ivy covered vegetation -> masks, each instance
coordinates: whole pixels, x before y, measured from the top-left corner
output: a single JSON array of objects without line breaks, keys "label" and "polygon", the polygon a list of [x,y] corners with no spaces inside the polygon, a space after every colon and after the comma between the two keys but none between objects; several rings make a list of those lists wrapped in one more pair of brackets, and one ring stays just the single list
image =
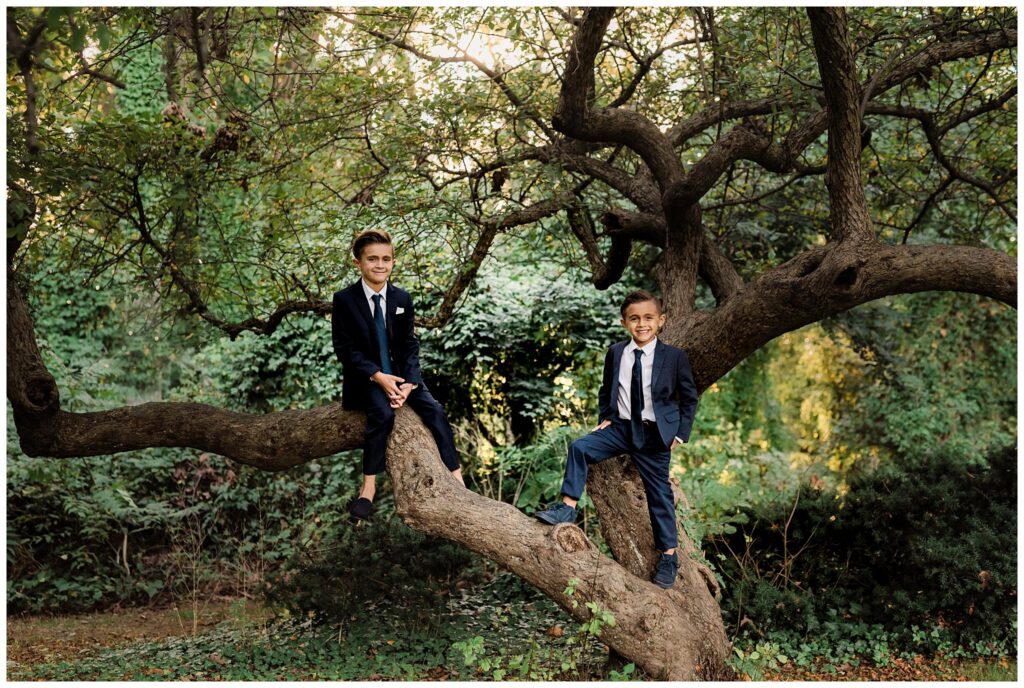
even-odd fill
[{"label": "ivy covered vegetation", "polygon": [[[8,44],[8,279],[21,283],[42,359],[57,383],[62,411],[85,413],[156,401],[198,402],[247,414],[313,408],[341,401],[341,377],[322,300],[356,279],[347,248],[357,230],[386,226],[397,238],[394,282],[410,290],[426,327],[418,329],[425,380],[449,412],[469,489],[532,514],[558,496],[567,444],[594,426],[604,350],[622,338],[617,303],[632,288],[661,290],[658,242],[637,244],[618,278],[598,291],[594,258],[569,214],[553,212],[506,226],[490,219],[527,212],[583,183],[547,159],[529,159],[527,175],[471,174],[492,157],[512,158],[534,135],[499,127],[486,113],[509,105],[491,77],[479,79],[472,62],[425,58],[409,48],[429,34],[411,10],[367,11],[355,19],[292,8],[190,10],[21,8],[8,10],[26,41],[37,25],[30,84]],[[928,291],[881,297],[772,338],[703,390],[691,442],[674,452],[672,474],[684,496],[679,516],[717,578],[734,670],[751,677],[906,666],[914,657],[1017,660],[1016,311],[979,293]],[[214,599],[245,600],[267,610],[270,618],[9,669],[10,679],[331,679],[628,680],[647,677],[635,663],[616,661],[600,636],[616,619],[596,604],[584,624],[520,579],[456,543],[423,535],[400,522],[386,480],[372,524],[352,530],[343,507],[360,482],[360,452],[351,450],[271,473],[190,448],[156,448],[65,460],[24,455],[11,405],[7,406],[7,614],[21,618],[139,606],[178,607],[190,619]],[[916,107],[958,117],[970,112],[975,82],[991,109],[942,132],[960,177],[936,162],[929,138],[900,119],[878,120],[862,152],[868,200],[884,238],[1016,251],[1014,178],[1015,94],[1000,101],[1016,70],[1004,50],[944,64],[930,89],[905,85]],[[811,163],[825,155],[825,137],[777,190],[763,169],[739,160],[707,198],[706,218],[745,276],[789,260],[808,242],[824,244],[827,190]],[[793,111],[818,105],[800,84],[818,79],[808,42],[779,38],[807,21],[786,10],[722,8],[708,64],[723,99],[754,81],[758,68],[743,53],[764,51],[790,65]],[[431,10],[430,31],[460,37],[459,25],[478,22],[488,60],[560,18],[542,49],[559,69],[576,25],[554,10]],[[858,36],[875,40],[862,58],[878,68],[900,39],[880,29],[896,20],[910,38],[944,25],[966,34],[1016,22],[1013,11],[887,8],[850,13]],[[635,41],[643,59],[680,32],[708,31],[708,17],[661,8],[648,17],[625,13],[611,40]],[[640,83],[635,107],[667,125],[686,114],[676,77],[697,89],[692,67],[669,60]],[[516,111],[521,123],[559,98],[551,69],[536,66],[511,72],[512,86],[535,97]],[[459,198],[439,172],[456,156],[466,168],[451,178],[474,187]],[[608,554],[592,504],[584,497],[583,529]],[[612,188],[595,184],[581,203],[596,210],[611,202]],[[701,283],[696,305],[711,307],[717,290]],[[410,25],[423,29],[403,47],[395,32]],[[473,258],[480,237],[497,225],[479,261]],[[590,237],[606,251],[617,239],[613,232]],[[194,55],[179,39],[195,24]],[[462,148],[473,140],[490,141],[494,149]],[[266,314],[299,303],[277,322]],[[706,154],[710,139],[687,150]]]}]

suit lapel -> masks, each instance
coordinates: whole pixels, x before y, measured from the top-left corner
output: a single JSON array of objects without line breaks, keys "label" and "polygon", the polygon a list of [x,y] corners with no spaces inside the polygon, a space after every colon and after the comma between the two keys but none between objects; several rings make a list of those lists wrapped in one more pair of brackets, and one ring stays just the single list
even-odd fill
[{"label": "suit lapel", "polygon": [[[629,341],[617,344],[613,350],[612,389],[615,390],[618,383],[621,366],[622,355]],[[613,393],[613,399],[614,399],[618,392]]]},{"label": "suit lapel", "polygon": [[[366,297],[362,287],[362,281],[358,280],[351,288],[352,292],[352,297],[355,301],[355,308],[362,316],[368,330],[372,335],[375,329],[371,307],[369,302]],[[371,335],[371,340],[375,339]]]},{"label": "suit lapel", "polygon": [[386,328],[389,342],[394,342],[395,319],[397,304],[397,297],[395,288],[388,282],[386,289]]},{"label": "suit lapel", "polygon": [[659,338],[656,344],[652,366],[651,386],[652,392],[652,396],[665,361],[665,346]]}]

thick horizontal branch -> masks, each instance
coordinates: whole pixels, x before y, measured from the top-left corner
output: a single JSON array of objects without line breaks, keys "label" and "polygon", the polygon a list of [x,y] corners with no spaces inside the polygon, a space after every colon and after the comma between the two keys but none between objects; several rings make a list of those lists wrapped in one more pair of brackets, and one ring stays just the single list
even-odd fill
[{"label": "thick horizontal branch", "polygon": [[945,245],[891,245],[839,243],[810,249],[749,283],[722,306],[704,314],[689,329],[677,335],[667,334],[667,340],[686,349],[690,357],[699,390],[705,389],[752,353],[775,337],[870,301],[890,295],[930,291],[954,291],[981,294],[1016,308],[1017,294],[1017,265],[1014,257],[991,249]]},{"label": "thick horizontal branch", "polygon": [[278,471],[306,463],[311,460],[363,446],[364,414],[345,410],[337,403],[308,410],[289,410],[265,414],[236,413],[204,404],[180,402],[154,402],[99,412],[77,413],[62,411],[35,421],[17,424],[22,448],[27,455],[65,458],[104,455],[156,447],[187,447],[215,453],[262,470]]}]

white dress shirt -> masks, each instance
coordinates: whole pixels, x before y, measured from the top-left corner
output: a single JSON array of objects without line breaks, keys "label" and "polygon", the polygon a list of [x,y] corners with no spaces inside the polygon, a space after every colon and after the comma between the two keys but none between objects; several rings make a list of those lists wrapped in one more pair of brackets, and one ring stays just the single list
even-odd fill
[{"label": "white dress shirt", "polygon": [[387,291],[387,281],[379,292],[375,292],[365,281],[365,279],[360,279],[364,294],[367,299],[371,316],[371,320],[375,310],[375,305],[373,297],[377,295],[381,296],[380,306],[384,315],[385,325],[385,329],[387,329],[386,321],[387,321],[386,315],[387,299],[386,293]]},{"label": "white dress shirt", "polygon": [[[617,409],[620,418],[627,421],[631,420],[631,391],[632,371],[635,359],[635,351],[640,350],[644,352],[641,358],[642,382],[644,403],[642,413],[642,419],[646,421],[656,421],[653,405],[652,392],[652,380],[654,357],[657,341],[657,336],[643,347],[638,347],[632,339],[624,349],[621,359],[618,377],[617,400]],[[679,437],[674,438],[681,443],[684,442]]]},{"label": "white dress shirt", "polygon": [[618,380],[617,404],[619,417],[628,422],[631,418],[631,390],[632,372],[635,359],[635,351],[639,349],[644,353],[641,359],[642,371],[643,403],[642,420],[655,421],[652,396],[652,377],[654,356],[657,340],[656,336],[642,348],[638,347],[635,342],[631,340],[624,350],[621,359]]}]

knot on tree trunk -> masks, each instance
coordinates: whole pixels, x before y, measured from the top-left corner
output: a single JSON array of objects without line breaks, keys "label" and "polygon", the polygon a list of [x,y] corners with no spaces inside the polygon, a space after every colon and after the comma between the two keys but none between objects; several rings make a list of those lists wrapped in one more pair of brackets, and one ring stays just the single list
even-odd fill
[{"label": "knot on tree trunk", "polygon": [[35,415],[48,416],[56,413],[60,408],[60,398],[58,389],[52,376],[44,371],[42,373],[31,377],[25,382],[24,393],[25,406],[20,411]]},{"label": "knot on tree trunk", "polygon": [[572,524],[563,523],[557,525],[552,529],[551,536],[562,550],[567,553],[574,553],[594,548],[592,544],[586,537],[582,530],[578,527]]}]

